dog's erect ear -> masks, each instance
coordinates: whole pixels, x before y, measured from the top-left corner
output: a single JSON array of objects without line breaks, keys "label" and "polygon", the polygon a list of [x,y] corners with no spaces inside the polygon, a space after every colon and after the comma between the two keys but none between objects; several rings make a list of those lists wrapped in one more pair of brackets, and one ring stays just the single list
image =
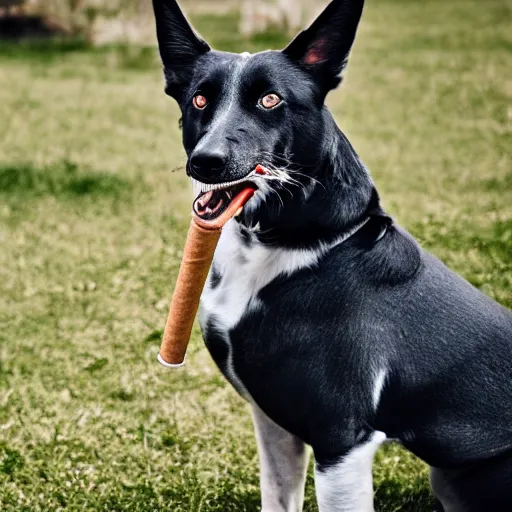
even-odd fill
[{"label": "dog's erect ear", "polygon": [[180,101],[183,91],[190,81],[197,58],[211,50],[208,44],[196,35],[175,0],[153,0],[156,23],[157,35],[160,53],[164,67],[164,71],[166,82],[166,93]]},{"label": "dog's erect ear", "polygon": [[341,80],[341,74],[347,63],[350,50],[354,41],[357,29],[364,5],[364,0],[333,0],[309,28],[299,33],[283,52],[302,67],[307,70],[322,78],[327,91],[338,86]]}]

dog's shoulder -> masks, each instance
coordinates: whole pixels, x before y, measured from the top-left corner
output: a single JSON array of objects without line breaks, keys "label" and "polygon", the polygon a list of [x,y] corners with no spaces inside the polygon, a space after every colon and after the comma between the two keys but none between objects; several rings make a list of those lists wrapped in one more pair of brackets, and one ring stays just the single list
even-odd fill
[{"label": "dog's shoulder", "polygon": [[286,278],[302,270],[314,267],[328,249],[324,247],[310,250],[302,249],[294,250],[262,245],[257,239],[252,230],[242,226],[231,220],[224,229],[215,253],[214,261],[202,297],[202,317],[214,314],[218,322],[228,329],[235,326],[248,309],[257,308],[259,303],[259,293],[270,284],[284,277]]}]

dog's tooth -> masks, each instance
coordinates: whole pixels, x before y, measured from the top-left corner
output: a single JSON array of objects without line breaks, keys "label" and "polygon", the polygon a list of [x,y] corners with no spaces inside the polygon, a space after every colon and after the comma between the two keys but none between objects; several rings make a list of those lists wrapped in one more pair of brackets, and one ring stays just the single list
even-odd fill
[{"label": "dog's tooth", "polygon": [[250,181],[249,177],[251,177],[255,174],[251,172],[247,177],[236,180],[230,182],[215,184],[209,184],[201,182],[191,177],[191,179],[193,190],[201,193],[205,193],[214,190],[225,190],[237,185]]}]

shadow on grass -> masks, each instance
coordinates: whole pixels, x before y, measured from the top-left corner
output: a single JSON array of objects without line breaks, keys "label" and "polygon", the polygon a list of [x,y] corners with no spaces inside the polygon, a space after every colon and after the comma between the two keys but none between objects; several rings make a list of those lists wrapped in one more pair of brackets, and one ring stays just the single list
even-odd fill
[{"label": "shadow on grass", "polygon": [[24,459],[20,453],[17,450],[9,448],[6,443],[1,442],[0,445],[0,472],[7,476],[12,477],[16,471],[24,467],[25,464]]},{"label": "shadow on grass", "polygon": [[19,59],[36,60],[40,62],[50,62],[63,56],[68,54],[89,51],[89,46],[85,40],[64,38],[56,38],[46,40],[36,39],[32,39],[21,41],[3,41],[0,45],[0,57],[10,59]]},{"label": "shadow on grass", "polygon": [[32,197],[53,196],[60,198],[74,198],[87,196],[98,197],[110,197],[117,198],[133,188],[131,183],[117,176],[105,173],[80,171],[74,162],[64,161],[55,165],[44,168],[38,168],[30,163],[0,165],[0,195],[15,199],[27,199]]},{"label": "shadow on grass", "polygon": [[61,62],[63,58],[78,55],[86,55],[97,58],[99,64],[112,68],[123,70],[140,70],[157,69],[158,63],[157,49],[153,47],[123,44],[94,47],[82,39],[56,38],[47,40],[26,40],[17,42],[3,41],[0,45],[0,59],[13,61],[30,62],[39,66],[46,65],[56,62]]},{"label": "shadow on grass", "polygon": [[506,176],[500,179],[498,178],[493,178],[482,181],[482,186],[487,190],[493,192],[501,192],[505,190],[512,190],[512,172],[509,172]]},{"label": "shadow on grass", "polygon": [[180,483],[162,491],[154,488],[150,482],[132,486],[124,484],[122,492],[114,492],[101,499],[97,504],[99,510],[136,510],[140,512],[184,512],[206,510],[210,512],[254,512],[260,509],[260,498],[258,489],[246,490],[246,486],[235,484],[233,478],[226,481],[217,480],[214,485],[209,485],[190,472],[185,472]]}]

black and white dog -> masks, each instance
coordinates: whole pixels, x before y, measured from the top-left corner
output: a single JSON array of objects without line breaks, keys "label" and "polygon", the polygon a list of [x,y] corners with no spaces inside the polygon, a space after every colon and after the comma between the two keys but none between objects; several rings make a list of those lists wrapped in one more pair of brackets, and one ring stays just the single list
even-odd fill
[{"label": "black and white dog", "polygon": [[[262,503],[264,512],[301,511],[307,458],[305,444],[312,447],[316,461],[315,480],[320,512],[373,510],[372,461],[377,448],[386,439],[396,439],[430,465],[433,490],[447,512],[512,512],[512,314],[456,275],[423,249],[380,208],[378,195],[370,175],[324,105],[326,94],[340,83],[365,0],[334,0],[308,30],[301,32],[285,50],[241,55],[214,51],[194,33],[174,0],[154,0],[159,45],[166,79],[166,92],[178,101],[183,115],[183,140],[188,157],[187,170],[212,217],[224,209],[240,185],[252,181],[258,190],[239,216],[225,225],[202,300],[201,326],[209,351],[225,376],[252,405],[261,466]],[[259,163],[269,172],[263,176],[253,172]]]}]

